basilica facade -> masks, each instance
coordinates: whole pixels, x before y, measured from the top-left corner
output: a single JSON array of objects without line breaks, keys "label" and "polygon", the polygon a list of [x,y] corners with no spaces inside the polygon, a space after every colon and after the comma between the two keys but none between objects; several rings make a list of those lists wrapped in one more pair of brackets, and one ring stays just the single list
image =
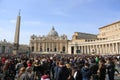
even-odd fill
[{"label": "basilica facade", "polygon": [[115,22],[99,28],[99,32],[98,34],[94,34],[79,32],[75,32],[73,35],[71,40],[68,40],[66,35],[63,35],[59,36],[57,32],[56,30],[55,32],[54,26],[51,30],[46,36],[42,36],[42,37],[40,36],[32,35],[30,41],[30,48],[32,51],[33,52],[47,52],[51,53],[49,52],[55,53],[53,52],[60,53],[77,54],[119,54],[120,52],[120,21],[116,22]]},{"label": "basilica facade", "polygon": [[45,36],[40,36],[32,35],[30,41],[30,48],[32,52],[37,53],[67,53],[68,51],[68,40],[66,35],[64,34],[60,36],[59,35],[57,31],[56,31],[54,27],[52,27],[51,31]]}]

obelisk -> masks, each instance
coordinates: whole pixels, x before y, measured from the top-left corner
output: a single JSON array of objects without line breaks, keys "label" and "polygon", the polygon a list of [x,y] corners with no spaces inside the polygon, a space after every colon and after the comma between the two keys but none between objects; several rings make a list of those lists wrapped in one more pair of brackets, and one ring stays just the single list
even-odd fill
[{"label": "obelisk", "polygon": [[19,9],[19,13],[17,17],[16,28],[15,33],[14,40],[13,53],[15,56],[18,52],[19,48],[19,40],[20,28],[20,22],[21,20],[20,11]]}]

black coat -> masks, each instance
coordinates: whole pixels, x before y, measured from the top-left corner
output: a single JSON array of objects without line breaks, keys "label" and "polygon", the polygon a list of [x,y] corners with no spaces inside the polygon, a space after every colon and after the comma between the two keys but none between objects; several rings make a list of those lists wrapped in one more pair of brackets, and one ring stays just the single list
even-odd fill
[{"label": "black coat", "polygon": [[57,76],[56,80],[67,80],[67,79],[69,76],[69,72],[67,68],[66,67],[66,66],[62,67],[59,67],[58,70]]}]

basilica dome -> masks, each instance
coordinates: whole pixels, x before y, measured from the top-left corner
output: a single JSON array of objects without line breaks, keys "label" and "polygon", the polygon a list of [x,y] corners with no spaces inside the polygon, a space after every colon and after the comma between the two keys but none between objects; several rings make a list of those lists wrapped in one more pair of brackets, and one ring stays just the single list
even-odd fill
[{"label": "basilica dome", "polygon": [[58,37],[58,35],[57,30],[56,32],[53,26],[52,29],[48,34],[49,37]]}]

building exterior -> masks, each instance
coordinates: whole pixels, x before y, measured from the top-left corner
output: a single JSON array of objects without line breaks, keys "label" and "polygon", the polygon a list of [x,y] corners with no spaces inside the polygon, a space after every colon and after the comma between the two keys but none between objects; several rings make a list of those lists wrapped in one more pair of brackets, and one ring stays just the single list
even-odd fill
[{"label": "building exterior", "polygon": [[53,26],[51,30],[46,36],[41,36],[43,37],[40,36],[32,35],[30,39],[30,48],[32,52],[37,53],[67,53],[68,51],[68,43],[67,36],[64,34],[60,36],[59,35],[57,31],[56,32]]},{"label": "building exterior", "polygon": [[90,50],[86,49],[85,51],[85,47],[82,47],[89,44],[87,43],[91,43],[91,42],[96,40],[97,39],[97,35],[87,33],[75,32],[73,36],[72,37],[72,41],[71,39],[68,43],[68,53],[72,54],[81,53],[85,53],[86,54],[88,50],[90,54]]},{"label": "building exterior", "polygon": [[73,36],[71,41],[68,42],[68,53],[73,54],[94,54],[92,53],[97,54],[119,54],[120,52],[120,21],[113,23],[99,28],[99,34],[97,35],[87,34],[85,33],[75,32]]},{"label": "building exterior", "polygon": [[48,33],[48,35],[40,37],[40,36],[38,37],[34,35],[31,36],[30,43],[30,48],[32,51],[33,52],[55,52],[59,53],[62,52],[70,54],[101,54],[99,55],[104,54],[119,54],[120,52],[120,21],[113,23],[99,28],[99,34],[92,34],[79,32],[75,32],[73,35],[71,40],[68,40],[66,35],[59,36],[57,32],[55,30],[53,26],[52,30]]},{"label": "building exterior", "polygon": [[0,41],[0,54],[5,53],[12,53],[12,48],[13,48],[11,43],[6,41],[5,39],[2,41]]},{"label": "building exterior", "polygon": [[[4,39],[3,41],[0,41],[0,54],[12,54],[14,49],[14,47],[13,43],[8,42]],[[29,47],[27,46],[29,45],[20,44],[19,46],[18,53],[24,53],[28,52]]]}]

